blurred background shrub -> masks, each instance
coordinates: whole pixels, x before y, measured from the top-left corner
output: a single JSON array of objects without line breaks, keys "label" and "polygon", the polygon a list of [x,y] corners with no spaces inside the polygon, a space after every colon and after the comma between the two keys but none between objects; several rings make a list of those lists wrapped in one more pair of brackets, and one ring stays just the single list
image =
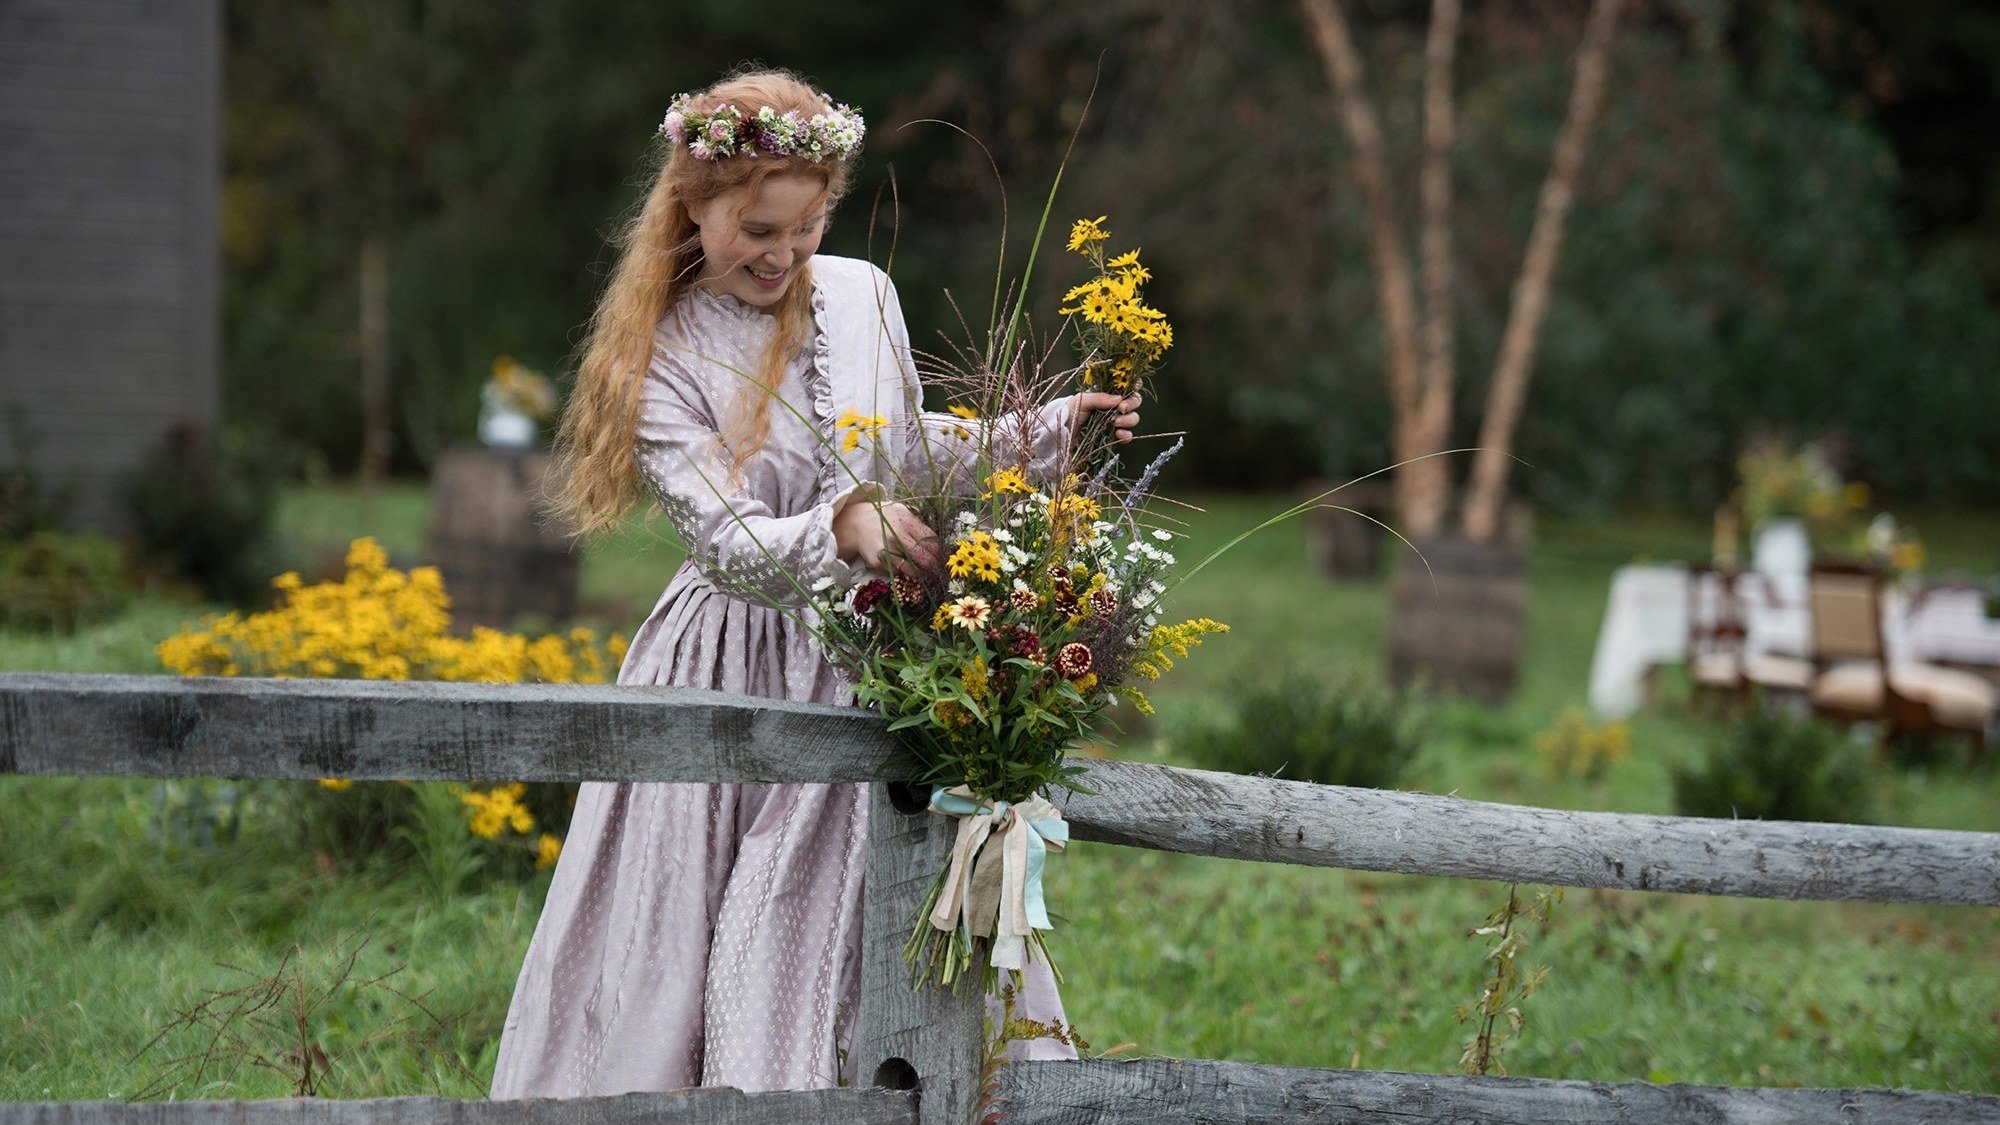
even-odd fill
[{"label": "blurred background shrub", "polygon": [[1816,719],[1794,716],[1761,707],[1722,728],[1710,740],[1704,759],[1692,765],[1675,767],[1672,776],[1675,812],[1686,816],[1848,823],[1872,822],[1874,781],[1865,750],[1846,729]]},{"label": "blurred background shrub", "polygon": [[1184,758],[1204,768],[1243,774],[1261,774],[1332,785],[1373,788],[1392,788],[1421,749],[1429,718],[1421,702],[1391,690],[1378,677],[1353,667],[1330,676],[1295,666],[1282,666],[1239,678],[1225,695],[1225,713],[1191,719],[1176,741]]},{"label": "blurred background shrub", "polygon": [[65,631],[111,616],[125,605],[131,596],[118,546],[102,536],[39,530],[18,539],[0,538],[0,626],[40,632]]},{"label": "blurred background shrub", "polygon": [[263,600],[274,557],[272,527],[281,488],[287,474],[278,450],[244,430],[226,430],[219,434],[190,422],[174,427],[132,478],[127,495],[133,519],[132,531],[141,555],[172,577],[194,586],[207,600],[249,605]]}]

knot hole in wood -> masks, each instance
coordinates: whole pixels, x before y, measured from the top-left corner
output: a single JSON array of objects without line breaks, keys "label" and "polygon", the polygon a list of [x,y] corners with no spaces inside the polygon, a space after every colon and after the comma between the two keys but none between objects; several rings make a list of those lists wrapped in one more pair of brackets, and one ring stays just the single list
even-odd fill
[{"label": "knot hole in wood", "polygon": [[921,1082],[914,1066],[905,1059],[898,1057],[891,1057],[886,1059],[877,1067],[873,1082],[874,1087],[896,1090],[921,1090]]},{"label": "knot hole in wood", "polygon": [[908,815],[917,815],[928,811],[930,801],[928,787],[912,782],[891,782],[887,785],[890,802],[895,811]]}]

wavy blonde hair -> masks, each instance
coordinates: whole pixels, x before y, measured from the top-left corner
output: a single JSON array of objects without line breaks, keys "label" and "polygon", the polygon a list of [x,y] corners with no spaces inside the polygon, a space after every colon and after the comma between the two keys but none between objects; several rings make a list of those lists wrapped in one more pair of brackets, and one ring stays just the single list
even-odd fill
[{"label": "wavy blonde hair", "polygon": [[[700,160],[663,135],[657,142],[663,157],[644,201],[613,238],[618,261],[588,324],[575,381],[556,434],[549,506],[579,538],[608,530],[644,494],[634,452],[641,388],[653,354],[655,328],[699,279],[704,266],[699,231],[689,213],[730,192],[742,191],[746,211],[764,180],[771,175],[804,174],[824,182],[820,203],[830,210],[848,188],[849,162],[768,155]],[[733,401],[722,435],[735,471],[762,447],[770,432],[770,404],[792,359],[805,344],[813,279],[809,262],[800,266],[774,313],[776,329],[755,373]],[[832,100],[790,71],[768,70],[736,73],[693,97],[692,108],[705,113],[724,103],[797,112],[806,117],[826,111]]]}]

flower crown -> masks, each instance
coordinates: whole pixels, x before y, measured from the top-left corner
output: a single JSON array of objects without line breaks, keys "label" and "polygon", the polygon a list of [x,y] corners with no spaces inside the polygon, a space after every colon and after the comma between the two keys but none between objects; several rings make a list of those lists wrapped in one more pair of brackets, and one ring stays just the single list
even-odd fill
[{"label": "flower crown", "polygon": [[851,159],[860,149],[866,126],[860,114],[846,105],[833,105],[827,111],[805,119],[795,111],[780,113],[766,105],[751,117],[727,102],[707,114],[689,108],[695,95],[682,93],[674,101],[658,130],[676,144],[685,144],[693,158],[708,161],[736,155],[755,157],[761,153],[779,156],[795,156],[816,162]]}]

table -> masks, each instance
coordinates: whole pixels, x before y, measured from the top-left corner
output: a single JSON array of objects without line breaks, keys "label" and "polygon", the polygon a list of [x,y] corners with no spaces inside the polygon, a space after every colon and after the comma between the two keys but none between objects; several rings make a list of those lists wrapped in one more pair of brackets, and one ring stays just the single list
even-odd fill
[{"label": "table", "polygon": [[[1634,564],[1616,570],[1593,657],[1588,697],[1593,712],[1607,718],[1627,716],[1641,705],[1646,672],[1659,665],[1685,662],[1688,637],[1689,573],[1684,566]],[[1884,590],[1883,640],[1891,664],[1911,662],[1947,663],[2000,677],[2000,621],[1985,617],[1982,594],[1974,588],[1936,587],[1913,597],[1893,585]],[[1809,650],[1810,612],[1784,579],[1750,571],[1739,578],[1738,590],[1746,626],[1745,654],[1805,656]]]}]

